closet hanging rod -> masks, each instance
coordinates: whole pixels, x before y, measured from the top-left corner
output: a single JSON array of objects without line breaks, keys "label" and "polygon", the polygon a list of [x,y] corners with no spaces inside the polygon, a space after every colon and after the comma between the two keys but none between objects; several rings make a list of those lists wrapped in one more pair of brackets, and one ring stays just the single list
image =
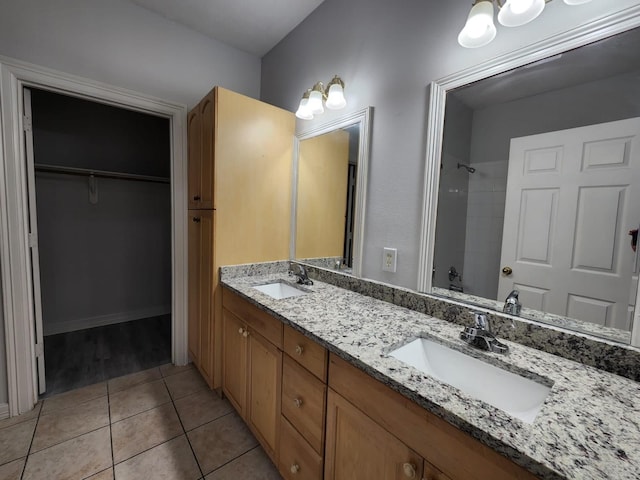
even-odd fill
[{"label": "closet hanging rod", "polygon": [[84,176],[88,176],[92,175],[96,177],[139,181],[143,181],[161,183],[170,183],[170,179],[163,177],[143,175],[98,170],[94,170],[81,168],[50,165],[42,164],[34,164],[35,171],[40,172],[45,172]]}]

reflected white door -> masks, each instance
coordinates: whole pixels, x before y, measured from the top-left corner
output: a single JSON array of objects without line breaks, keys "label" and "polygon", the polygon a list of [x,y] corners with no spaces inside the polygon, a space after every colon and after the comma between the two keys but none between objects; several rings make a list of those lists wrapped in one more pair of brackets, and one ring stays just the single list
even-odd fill
[{"label": "reflected white door", "polygon": [[32,283],[32,290],[35,325],[35,347],[38,377],[38,390],[41,395],[46,390],[45,373],[45,365],[43,331],[43,323],[39,263],[39,254],[37,237],[36,192],[32,122],[31,95],[30,89],[24,88],[23,92],[24,106],[24,135],[27,179],[29,223],[29,245],[31,253]]},{"label": "reflected white door", "polygon": [[513,273],[507,275],[500,273],[498,300],[503,301],[512,289],[519,289],[522,306],[630,331],[637,281],[637,252],[632,251],[629,231],[638,227],[640,220],[640,118],[625,120],[511,139],[501,262],[501,267],[510,267]]}]

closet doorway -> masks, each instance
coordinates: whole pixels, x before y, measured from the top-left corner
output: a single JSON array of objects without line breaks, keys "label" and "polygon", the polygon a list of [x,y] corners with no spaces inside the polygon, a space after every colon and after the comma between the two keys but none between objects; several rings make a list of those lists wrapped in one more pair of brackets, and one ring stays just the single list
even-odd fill
[{"label": "closet doorway", "polygon": [[30,87],[23,90],[29,206],[30,242],[32,247],[33,289],[38,358],[39,394],[50,395],[171,362],[172,352],[171,184],[171,126],[168,118]]}]

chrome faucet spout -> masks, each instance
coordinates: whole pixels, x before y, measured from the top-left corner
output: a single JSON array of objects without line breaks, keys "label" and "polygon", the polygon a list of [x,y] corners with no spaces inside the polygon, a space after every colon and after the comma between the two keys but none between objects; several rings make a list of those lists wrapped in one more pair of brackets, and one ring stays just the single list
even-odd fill
[{"label": "chrome faucet spout", "polygon": [[305,267],[304,266],[300,264],[296,264],[298,268],[298,272],[294,272],[293,270],[290,270],[289,273],[296,276],[297,278],[296,282],[299,284],[309,285],[313,285],[313,281],[308,277],[308,274]]},{"label": "chrome faucet spout", "polygon": [[469,344],[481,349],[498,353],[508,353],[508,346],[498,341],[492,332],[489,320],[484,313],[478,312],[474,312],[474,327],[466,327],[460,334],[460,338]]},{"label": "chrome faucet spout", "polygon": [[518,299],[519,295],[519,290],[512,290],[507,297],[503,308],[503,312],[506,313],[517,316],[519,316],[521,311],[521,304]]}]

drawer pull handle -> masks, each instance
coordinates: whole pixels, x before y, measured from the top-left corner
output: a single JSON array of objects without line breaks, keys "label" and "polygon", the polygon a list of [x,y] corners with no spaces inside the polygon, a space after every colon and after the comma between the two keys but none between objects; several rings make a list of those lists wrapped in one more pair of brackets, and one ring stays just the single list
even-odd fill
[{"label": "drawer pull handle", "polygon": [[298,473],[300,469],[300,466],[297,464],[292,464],[290,468],[291,473],[294,474]]},{"label": "drawer pull handle", "polygon": [[295,398],[294,401],[294,403],[297,408],[301,408],[302,404],[303,404],[303,400],[299,398]]},{"label": "drawer pull handle", "polygon": [[300,356],[303,353],[304,349],[301,345],[296,345],[295,350],[296,354]]},{"label": "drawer pull handle", "polygon": [[193,195],[193,200],[195,201],[199,201],[201,200],[201,196],[199,195],[195,195],[194,197]]},{"label": "drawer pull handle", "polygon": [[200,223],[201,220],[200,217],[193,217],[192,220],[195,223]]},{"label": "drawer pull handle", "polygon": [[404,463],[403,465],[403,469],[405,477],[410,478],[416,478],[416,469],[414,465],[410,463]]}]

